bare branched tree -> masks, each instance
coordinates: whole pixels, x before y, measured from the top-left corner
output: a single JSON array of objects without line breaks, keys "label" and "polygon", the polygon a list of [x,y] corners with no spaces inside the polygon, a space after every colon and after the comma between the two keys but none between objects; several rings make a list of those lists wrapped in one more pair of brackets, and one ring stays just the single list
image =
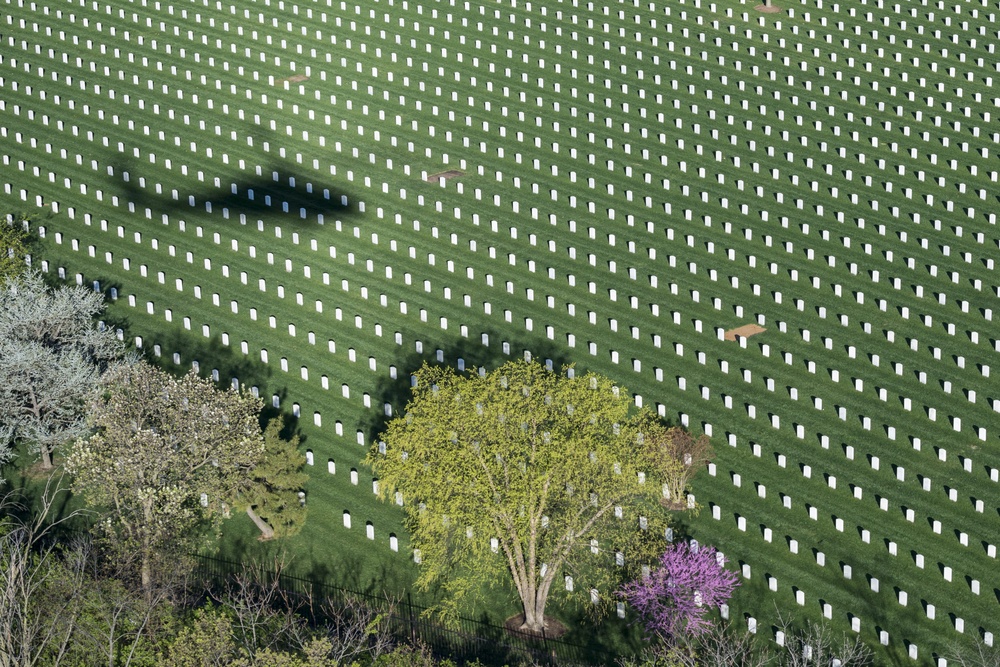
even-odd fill
[{"label": "bare branched tree", "polygon": [[0,667],[29,667],[42,664],[56,666],[62,664],[75,633],[82,606],[80,594],[83,568],[77,567],[75,559],[63,559],[55,535],[61,525],[76,518],[80,513],[74,512],[60,518],[54,517],[53,508],[66,490],[61,484],[62,476],[49,478],[38,502],[38,508],[29,519],[17,518],[19,507],[13,495],[9,493],[0,500],[0,511],[4,516],[0,523]]},{"label": "bare branched tree", "polygon": [[363,657],[363,662],[375,663],[379,657],[392,651],[396,643],[391,632],[390,621],[395,611],[396,603],[388,598],[377,607],[370,603],[353,596],[349,596],[338,604],[327,602],[321,605],[321,615],[327,619],[325,630],[326,638],[332,647],[327,657],[335,664],[351,664]]},{"label": "bare branched tree", "polygon": [[779,656],[779,663],[790,667],[824,666],[836,663],[844,667],[863,667],[872,663],[873,653],[870,647],[863,643],[858,636],[851,637],[846,633],[838,634],[831,630],[827,624],[808,621],[804,629],[796,629],[789,619],[785,618],[778,612],[778,628],[785,634],[784,653]]},{"label": "bare branched tree", "polygon": [[774,658],[769,649],[758,642],[755,635],[745,631],[740,631],[727,624],[726,626],[714,626],[700,641],[698,667],[763,667],[773,662]]},{"label": "bare branched tree", "polygon": [[219,606],[231,615],[234,637],[237,647],[245,653],[252,664],[256,664],[255,659],[257,653],[266,650],[300,649],[308,643],[310,635],[306,617],[298,613],[309,608],[311,601],[308,596],[294,596],[281,587],[281,574],[287,564],[278,556],[270,565],[249,564],[228,582],[222,590],[211,594]]},{"label": "bare branched tree", "polygon": [[955,665],[959,667],[1000,667],[1000,648],[987,644],[983,638],[976,633],[969,641],[952,643],[945,651],[943,655],[950,665]]}]

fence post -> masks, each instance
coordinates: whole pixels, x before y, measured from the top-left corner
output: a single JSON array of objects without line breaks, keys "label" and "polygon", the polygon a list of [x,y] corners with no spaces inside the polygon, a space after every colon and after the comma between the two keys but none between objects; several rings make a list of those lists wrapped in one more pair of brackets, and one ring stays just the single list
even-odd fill
[{"label": "fence post", "polygon": [[406,598],[410,640],[412,644],[416,644],[418,639],[413,614],[413,608],[410,591],[407,591]]}]

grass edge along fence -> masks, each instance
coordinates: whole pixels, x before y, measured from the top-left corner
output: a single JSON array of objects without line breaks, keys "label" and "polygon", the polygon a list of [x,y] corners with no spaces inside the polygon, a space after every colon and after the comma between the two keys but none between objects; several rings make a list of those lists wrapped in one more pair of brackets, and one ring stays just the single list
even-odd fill
[{"label": "grass edge along fence", "polygon": [[[503,626],[461,617],[456,628],[449,627],[425,615],[426,607],[413,604],[407,596],[398,598],[354,591],[305,578],[274,571],[265,567],[257,567],[254,572],[266,583],[273,583],[276,576],[279,590],[295,599],[310,600],[309,610],[310,622],[323,623],[323,605],[342,606],[351,598],[361,601],[379,611],[388,613],[391,633],[394,637],[407,643],[424,645],[437,657],[450,659],[459,664],[475,661],[488,665],[582,665],[613,664],[618,656],[603,650],[545,637],[540,638],[511,631]],[[219,590],[243,571],[244,564],[208,556],[196,556],[194,579],[202,581],[208,590]]]}]

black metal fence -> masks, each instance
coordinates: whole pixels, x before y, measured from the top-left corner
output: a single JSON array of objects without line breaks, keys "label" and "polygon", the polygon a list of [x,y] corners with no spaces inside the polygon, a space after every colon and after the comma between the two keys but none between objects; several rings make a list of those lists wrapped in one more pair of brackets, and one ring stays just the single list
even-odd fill
[{"label": "black metal fence", "polygon": [[[358,600],[387,615],[392,634],[401,641],[425,646],[437,656],[448,658],[460,664],[477,660],[485,665],[517,665],[524,664],[569,666],[578,665],[606,665],[614,663],[616,656],[601,649],[509,630],[502,626],[460,617],[454,625],[445,625],[423,613],[428,609],[412,603],[409,598],[397,599],[358,592],[283,573],[255,568],[254,575],[263,579],[262,583],[275,583],[286,596],[309,602],[315,621],[322,622],[322,607],[342,608],[351,600]],[[247,571],[242,563],[198,555],[195,576],[211,589],[222,588]]]}]

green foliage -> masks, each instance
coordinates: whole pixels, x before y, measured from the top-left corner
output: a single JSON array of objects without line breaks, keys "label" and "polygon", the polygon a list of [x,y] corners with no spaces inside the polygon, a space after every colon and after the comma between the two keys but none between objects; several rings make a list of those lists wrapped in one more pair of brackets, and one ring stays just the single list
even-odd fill
[{"label": "green foliage", "polygon": [[176,562],[177,557],[192,548],[197,526],[204,521],[218,523],[249,474],[260,462],[264,449],[257,419],[262,402],[248,393],[217,390],[211,382],[191,373],[179,379],[142,362],[116,369],[109,377],[105,397],[95,404],[91,417],[96,433],[76,443],[66,460],[66,468],[74,477],[73,487],[88,503],[107,512],[100,526],[122,555],[135,554],[141,562],[143,584],[148,590],[154,562],[164,568]]},{"label": "green foliage", "polygon": [[[448,369],[426,365],[416,373],[417,382],[404,416],[392,420],[383,436],[385,454],[375,445],[367,458],[380,481],[379,496],[393,501],[401,492],[414,548],[421,550],[422,570],[417,583],[425,589],[439,583],[448,596],[441,610],[452,614],[461,598],[484,582],[494,587],[512,581],[524,606],[526,627],[540,629],[548,595],[564,589],[562,575],[577,577],[576,586],[607,591],[619,580],[662,551],[669,514],[661,504],[664,485],[674,472],[673,462],[651,458],[644,440],[663,428],[649,412],[631,416],[631,396],[607,378],[594,374],[579,376],[551,372],[536,363],[515,360],[483,376],[461,376]],[[616,552],[623,554],[625,566],[616,566]]]},{"label": "green foliage", "polygon": [[231,618],[220,610],[211,606],[207,606],[196,610],[170,641],[161,655],[162,663],[177,667],[219,667],[230,664],[235,653],[235,645]]},{"label": "green foliage", "polygon": [[26,266],[25,258],[31,253],[34,239],[26,227],[31,218],[22,214],[14,214],[12,215],[0,215],[0,284],[6,279],[14,277],[24,273]]},{"label": "green foliage", "polygon": [[[283,440],[280,435],[284,427],[284,419],[280,416],[270,421],[264,431],[264,454],[262,459],[248,475],[248,480],[238,498],[238,502],[254,519],[265,538],[290,536],[299,532],[306,518],[307,509],[299,501],[298,493],[304,486],[310,477],[302,471],[307,459],[298,451],[299,439],[296,434],[291,440]],[[267,523],[262,527],[257,518]]]}]

